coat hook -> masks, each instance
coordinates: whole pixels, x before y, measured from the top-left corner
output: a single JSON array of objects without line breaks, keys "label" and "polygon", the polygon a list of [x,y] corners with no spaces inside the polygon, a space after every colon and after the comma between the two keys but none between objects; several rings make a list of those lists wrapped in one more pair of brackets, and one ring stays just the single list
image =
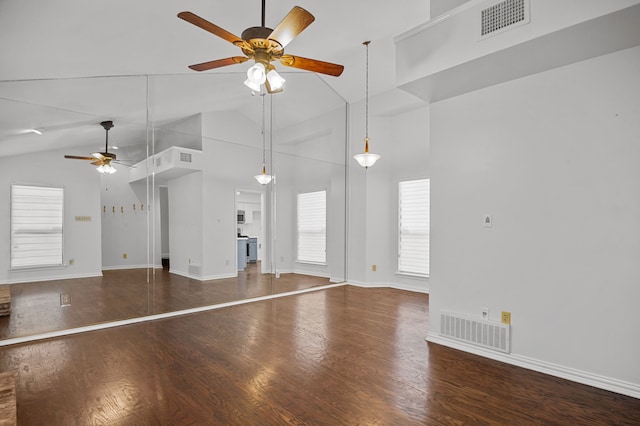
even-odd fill
[{"label": "coat hook", "polygon": [[115,213],[115,206],[112,206],[112,213]]},{"label": "coat hook", "polygon": [[106,213],[106,207],[107,206],[103,205],[103,213]]},{"label": "coat hook", "polygon": [[122,205],[121,208],[121,213],[124,213],[124,209]]},{"label": "coat hook", "polygon": [[135,212],[136,208],[136,206],[134,203],[133,205],[133,209]]},{"label": "coat hook", "polygon": [[144,204],[141,204],[141,210],[144,210]]}]

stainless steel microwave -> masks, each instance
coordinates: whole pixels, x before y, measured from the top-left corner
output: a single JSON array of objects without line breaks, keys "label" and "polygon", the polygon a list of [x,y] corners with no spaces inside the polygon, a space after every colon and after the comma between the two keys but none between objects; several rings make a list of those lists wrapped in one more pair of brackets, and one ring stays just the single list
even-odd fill
[{"label": "stainless steel microwave", "polygon": [[243,210],[237,210],[237,223],[240,224],[244,224],[245,222],[245,211]]}]

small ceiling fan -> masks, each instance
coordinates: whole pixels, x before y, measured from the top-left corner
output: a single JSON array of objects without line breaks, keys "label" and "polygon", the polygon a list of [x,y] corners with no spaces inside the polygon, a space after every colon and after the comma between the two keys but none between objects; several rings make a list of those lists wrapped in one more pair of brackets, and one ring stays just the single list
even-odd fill
[{"label": "small ceiling fan", "polygon": [[239,47],[246,56],[235,56],[192,65],[188,67],[198,72],[245,62],[253,58],[256,64],[247,71],[248,79],[244,83],[254,91],[260,91],[260,85],[264,83],[268,92],[272,93],[281,92],[284,79],[276,72],[272,61],[278,60],[282,65],[332,76],[340,76],[344,70],[344,66],[327,62],[291,55],[284,53],[284,48],[298,35],[315,20],[313,15],[299,6],[294,6],[276,28],[272,29],[265,26],[265,0],[262,0],[262,26],[246,28],[242,33],[241,38],[188,11],[181,12],[176,16],[207,31]]},{"label": "small ceiling fan", "polygon": [[108,152],[108,131],[115,126],[112,121],[104,121],[99,124],[106,130],[105,151],[103,152],[98,152],[92,153],[90,157],[83,156],[65,155],[64,158],[71,159],[88,160],[93,162],[90,164],[97,166],[97,170],[101,173],[111,174],[116,172],[117,170],[113,167],[112,162],[117,163],[115,154]]}]

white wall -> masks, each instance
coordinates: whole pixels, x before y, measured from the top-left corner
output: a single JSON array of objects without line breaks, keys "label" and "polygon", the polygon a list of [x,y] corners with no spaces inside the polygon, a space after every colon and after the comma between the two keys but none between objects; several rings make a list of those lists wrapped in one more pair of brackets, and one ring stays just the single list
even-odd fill
[{"label": "white wall", "polygon": [[[344,185],[344,165],[345,110],[341,108],[314,120],[274,132],[274,164],[270,164],[271,154],[267,152],[267,172],[276,174],[276,237],[275,258],[277,270],[282,273],[293,272],[324,276],[339,280],[344,279],[344,248],[344,189],[335,188]],[[262,153],[260,129],[258,125],[237,112],[203,114],[203,150],[207,167],[203,174],[204,243],[203,262],[203,277],[218,278],[236,275],[236,215],[235,196],[236,190],[265,191],[266,200],[270,197],[269,188],[258,184],[253,177],[261,171]],[[322,189],[328,190],[328,206],[334,220],[340,220],[328,229],[327,244],[331,261],[327,266],[308,265],[296,263],[296,226],[295,213],[297,193]],[[271,234],[265,228],[262,254],[265,262],[270,263],[271,257],[268,240]],[[266,224],[271,224],[268,202],[264,212]],[[264,264],[265,269],[270,271],[270,265]]]},{"label": "white wall", "polygon": [[[431,105],[432,227],[432,257],[430,287],[430,339],[437,339],[440,311],[444,309],[479,317],[481,307],[489,307],[491,320],[497,320],[502,309],[512,313],[512,353],[505,360],[640,397],[640,340],[638,336],[640,289],[640,143],[640,48],[633,48],[459,96]],[[482,214],[493,214],[494,227],[482,227]]]},{"label": "white wall", "polygon": [[[58,279],[101,275],[101,231],[100,186],[99,173],[86,161],[64,159],[65,152],[51,151],[34,155],[24,155],[0,158],[0,197],[1,201],[0,226],[0,283],[11,283],[28,281]],[[28,184],[48,186],[60,186],[64,188],[64,258],[65,266],[57,268],[49,268],[14,271],[10,271],[10,189],[12,184]],[[91,216],[91,221],[75,221],[75,216]],[[73,265],[68,264],[73,258]]]},{"label": "white wall", "polygon": [[[429,125],[429,107],[425,107],[391,116],[369,116],[370,151],[381,155],[381,159],[372,167],[366,171],[353,160],[349,164],[349,211],[349,282],[366,286],[389,286],[423,292],[428,292],[428,280],[424,278],[412,278],[397,274],[398,242],[398,184],[401,180],[425,178],[429,178],[429,141],[428,137]],[[364,109],[362,103],[352,105],[350,133],[350,149],[352,155],[364,151]],[[375,97],[370,99],[370,103],[376,103]]]},{"label": "white wall", "polygon": [[199,267],[200,273],[193,274],[196,279],[202,274],[203,266],[203,186],[202,172],[196,172],[177,178],[168,181],[169,215],[170,271],[185,276],[191,275],[189,267]]},{"label": "white wall", "polygon": [[[161,253],[159,234],[160,226],[154,227],[158,232],[157,244],[154,260],[148,255],[147,242],[151,234],[148,229],[152,230],[154,216],[148,217],[152,212],[159,213],[159,208],[150,210],[147,199],[146,181],[139,181],[129,185],[129,170],[125,167],[116,165],[118,172],[110,175],[100,175],[102,230],[102,265],[104,269],[146,268],[149,263],[159,266]],[[153,198],[153,194],[149,193],[149,203],[155,202],[159,207],[159,197]]]}]

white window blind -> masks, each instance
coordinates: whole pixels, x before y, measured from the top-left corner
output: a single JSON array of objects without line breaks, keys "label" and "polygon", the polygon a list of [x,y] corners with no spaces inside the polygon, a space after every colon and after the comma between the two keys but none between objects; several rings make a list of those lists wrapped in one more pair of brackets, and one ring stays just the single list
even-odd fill
[{"label": "white window blind", "polygon": [[430,226],[430,182],[428,178],[418,180],[404,181],[399,183],[399,249],[398,272],[425,276],[429,274],[429,248]]},{"label": "white window blind", "polygon": [[326,264],[326,191],[319,191],[315,192],[298,194],[297,205],[298,240],[297,249],[297,260],[300,262]]},{"label": "white window blind", "polygon": [[11,268],[21,268],[62,265],[63,259],[63,203],[64,197],[62,188],[12,185],[11,190]]}]

